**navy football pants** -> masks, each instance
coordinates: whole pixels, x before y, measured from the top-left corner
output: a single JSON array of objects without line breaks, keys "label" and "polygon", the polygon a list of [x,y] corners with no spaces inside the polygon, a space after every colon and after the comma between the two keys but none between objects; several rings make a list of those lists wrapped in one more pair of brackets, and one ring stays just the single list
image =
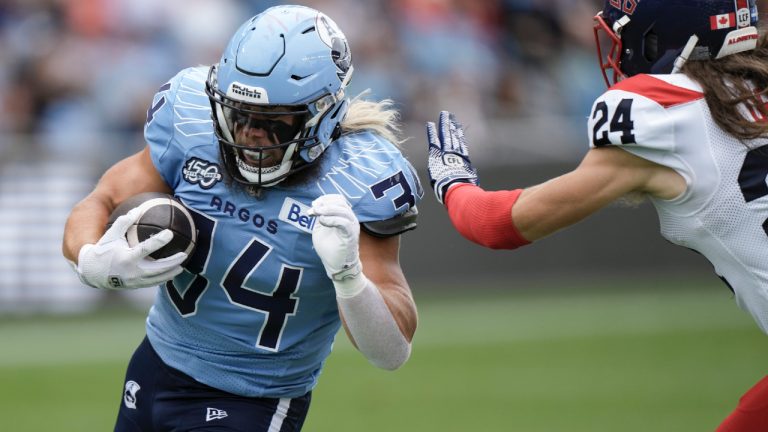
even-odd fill
[{"label": "navy football pants", "polygon": [[202,384],[183,373],[165,365],[145,338],[134,353],[127,370],[115,432],[175,432],[198,431],[225,432],[300,432],[310,404],[311,392],[301,397],[290,399],[244,397],[224,392]]}]

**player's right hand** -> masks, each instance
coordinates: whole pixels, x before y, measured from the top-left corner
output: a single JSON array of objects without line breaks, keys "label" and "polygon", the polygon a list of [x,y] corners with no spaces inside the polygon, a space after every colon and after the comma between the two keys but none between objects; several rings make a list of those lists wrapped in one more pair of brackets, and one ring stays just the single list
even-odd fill
[{"label": "player's right hand", "polygon": [[183,271],[181,264],[187,259],[187,254],[180,252],[170,257],[154,260],[146,258],[152,253],[169,243],[173,237],[171,230],[164,230],[131,248],[126,239],[126,231],[138,219],[140,212],[136,208],[117,219],[96,244],[86,244],[79,251],[76,270],[82,282],[92,287],[115,290],[132,289],[154,286],[171,279]]},{"label": "player's right hand", "polygon": [[428,171],[431,185],[438,201],[444,204],[444,197],[451,186],[461,183],[479,184],[477,173],[470,161],[464,132],[462,127],[455,118],[453,114],[447,111],[441,111],[439,119],[439,130],[433,122],[426,123],[429,149],[428,162]]}]

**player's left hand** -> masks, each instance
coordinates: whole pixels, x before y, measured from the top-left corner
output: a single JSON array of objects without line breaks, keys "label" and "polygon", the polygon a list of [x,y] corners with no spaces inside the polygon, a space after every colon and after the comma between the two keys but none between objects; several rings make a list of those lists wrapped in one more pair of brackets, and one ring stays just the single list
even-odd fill
[{"label": "player's left hand", "polygon": [[429,147],[428,164],[428,171],[431,185],[438,201],[444,204],[444,197],[450,187],[460,183],[478,184],[478,178],[477,173],[470,161],[465,137],[463,129],[453,114],[447,111],[441,111],[439,119],[439,130],[433,122],[426,123]]},{"label": "player's left hand", "polygon": [[314,200],[308,214],[317,218],[312,234],[313,245],[323,264],[329,277],[333,280],[338,292],[340,286],[346,281],[357,278],[362,269],[359,257],[359,246],[360,224],[349,204],[343,196],[336,194],[328,194]]}]

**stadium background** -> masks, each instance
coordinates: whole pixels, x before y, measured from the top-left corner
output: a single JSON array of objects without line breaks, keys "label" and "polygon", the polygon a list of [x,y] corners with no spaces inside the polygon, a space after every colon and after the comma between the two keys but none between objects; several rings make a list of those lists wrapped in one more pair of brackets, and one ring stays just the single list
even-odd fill
[{"label": "stadium background", "polygon": [[[590,19],[603,3],[595,0],[315,0],[295,2],[312,6],[333,17],[349,37],[355,68],[350,94],[371,88],[370,98],[391,98],[402,111],[406,140],[402,149],[420,173],[426,188],[418,230],[404,236],[401,258],[422,314],[412,362],[395,375],[374,371],[341,340],[318,389],[310,430],[459,430],[591,431],[639,428],[655,417],[654,430],[700,430],[713,427],[746,388],[764,374],[765,340],[700,256],[661,240],[655,213],[647,203],[631,208],[613,205],[579,225],[517,251],[492,252],[470,244],[455,233],[428,189],[423,123],[445,109],[454,111],[466,125],[474,159],[486,189],[528,186],[575,167],[586,149],[585,119],[593,99],[605,88],[596,64]],[[63,222],[71,206],[85,195],[106,167],[141,148],[145,110],[155,90],[181,67],[215,62],[230,33],[247,15],[280,2],[250,0],[11,0],[0,3],[0,428],[17,431],[50,430],[106,430],[111,421],[124,363],[141,335],[142,315],[154,290],[106,294],[81,285],[60,255]],[[554,420],[552,411],[567,412],[562,424]],[[599,382],[599,396],[585,396]]]}]

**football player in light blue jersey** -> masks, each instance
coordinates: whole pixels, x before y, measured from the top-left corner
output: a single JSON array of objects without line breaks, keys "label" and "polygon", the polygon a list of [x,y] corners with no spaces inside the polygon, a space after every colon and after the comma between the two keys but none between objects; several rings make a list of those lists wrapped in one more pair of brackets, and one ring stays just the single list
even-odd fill
[{"label": "football player in light blue jersey", "polygon": [[[356,348],[375,366],[393,371],[408,359],[417,320],[416,306],[399,262],[400,233],[416,228],[417,203],[423,194],[416,173],[398,149],[397,113],[389,101],[373,102],[344,95],[353,70],[348,40],[328,16],[304,6],[275,6],[250,19],[237,30],[216,66],[184,69],[158,90],[148,111],[145,130],[146,148],[109,168],[90,195],[75,206],[66,224],[63,251],[86,284],[102,289],[131,289],[160,285],[146,324],[147,336],[134,354],[128,367],[115,431],[217,430],[226,431],[299,431],[304,423],[312,391],[342,323]],[[195,252],[154,260],[147,256],[170,241],[171,233],[163,231],[131,249],[124,234],[138,216],[131,210],[105,231],[105,223],[115,207],[130,196],[149,191],[172,193],[192,212],[198,234]]]}]

